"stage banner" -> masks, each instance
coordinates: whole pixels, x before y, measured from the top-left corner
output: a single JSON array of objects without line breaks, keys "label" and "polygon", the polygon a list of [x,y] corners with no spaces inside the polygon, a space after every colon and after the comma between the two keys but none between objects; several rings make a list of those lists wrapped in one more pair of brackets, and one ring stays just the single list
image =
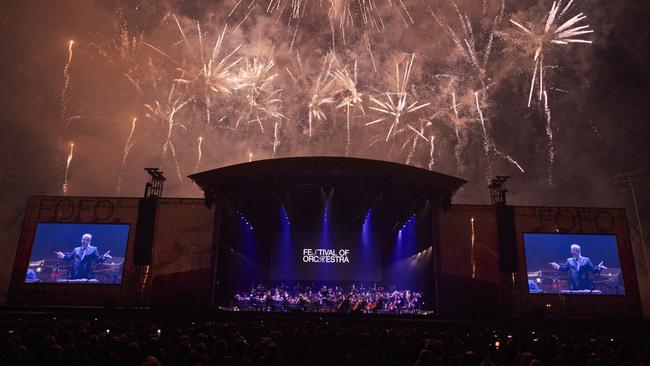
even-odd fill
[{"label": "stage banner", "polygon": [[156,276],[210,268],[211,259],[214,214],[203,204],[203,200],[189,199],[165,199],[160,202],[156,218],[156,225],[154,237],[153,276]]}]

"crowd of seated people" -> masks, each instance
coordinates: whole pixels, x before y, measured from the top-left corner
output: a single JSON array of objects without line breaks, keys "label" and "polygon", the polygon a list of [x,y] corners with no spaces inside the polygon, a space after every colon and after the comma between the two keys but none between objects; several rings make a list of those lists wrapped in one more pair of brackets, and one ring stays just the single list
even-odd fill
[{"label": "crowd of seated people", "polygon": [[650,334],[640,322],[605,327],[582,323],[560,326],[549,325],[544,329],[505,325],[490,327],[472,325],[418,322],[327,320],[285,320],[238,318],[212,320],[177,317],[131,316],[104,317],[100,314],[56,316],[0,314],[0,364],[8,366],[51,365],[115,365],[138,366],[177,365],[198,366],[221,365],[425,365],[475,366],[606,365],[650,365]]},{"label": "crowd of seated people", "polygon": [[260,284],[247,291],[239,291],[233,297],[233,308],[237,310],[270,311],[288,312],[293,311],[316,312],[363,313],[384,313],[407,314],[417,313],[421,311],[422,301],[422,293],[415,291],[380,287],[376,286],[368,287],[354,285],[329,287],[325,285],[321,286],[304,285],[298,284],[291,286],[283,284],[268,287]]}]

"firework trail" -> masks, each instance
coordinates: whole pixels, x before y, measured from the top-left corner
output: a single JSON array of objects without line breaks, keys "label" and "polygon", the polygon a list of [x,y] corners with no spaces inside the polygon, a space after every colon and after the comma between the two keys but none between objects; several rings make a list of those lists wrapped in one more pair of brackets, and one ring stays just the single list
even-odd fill
[{"label": "firework trail", "polygon": [[323,65],[312,91],[310,100],[308,104],[309,111],[308,118],[308,135],[310,139],[312,136],[313,120],[316,119],[319,121],[326,121],[327,118],[322,108],[326,105],[336,103],[333,97],[336,79],[332,77],[332,65],[335,60],[334,54],[328,53],[323,60]]},{"label": "firework trail", "polygon": [[487,34],[487,38],[486,45],[481,58],[481,52],[477,46],[477,37],[474,32],[472,24],[467,14],[462,12],[454,0],[449,0],[457,16],[462,28],[463,34],[462,36],[455,32],[444,17],[437,14],[429,7],[428,11],[437,24],[445,30],[453,42],[463,59],[472,67],[474,76],[476,77],[481,85],[480,91],[487,92],[486,75],[486,69],[492,50],[494,41],[505,10],[505,1],[501,0],[501,5],[499,11],[493,20],[491,30],[482,32]]},{"label": "firework trail", "polygon": [[[307,24],[311,18],[317,19],[323,16],[322,10],[326,10],[326,17],[328,21],[330,43],[332,52],[337,50],[337,39],[340,39],[341,45],[345,46],[349,44],[349,38],[354,41],[354,37],[348,37],[348,32],[356,32],[360,30],[364,32],[367,50],[373,63],[374,71],[377,69],[367,33],[379,33],[387,27],[381,14],[376,0],[322,0],[318,1],[294,0],[289,1],[277,0],[262,1],[258,0],[249,0],[247,6],[243,0],[238,0],[230,10],[227,17],[240,19],[236,29],[240,28],[247,20],[253,18],[252,14],[260,9],[267,14],[275,15],[277,25],[281,18],[285,18],[287,27],[293,28],[289,54],[292,50],[302,23]],[[400,0],[392,0],[382,4],[385,8],[389,8],[391,13],[399,16],[403,21],[406,28],[415,23],[405,4]],[[235,13],[244,14],[238,17]],[[329,2],[329,6],[323,4]]]},{"label": "firework trail", "polygon": [[399,15],[403,22],[405,27],[407,28],[411,25],[416,24],[411,16],[411,15],[406,6],[402,0],[388,0],[387,2],[389,6],[394,7]]},{"label": "firework trail", "polygon": [[[193,49],[178,19],[174,13],[171,14],[174,20],[183,39],[184,43],[188,49],[191,55],[193,53]],[[200,28],[199,30],[199,38],[200,36]]]},{"label": "firework trail", "polygon": [[459,129],[459,125],[460,121],[458,111],[458,104],[456,100],[456,97],[455,92],[452,91],[451,96],[452,94],[452,108],[454,112],[454,118],[455,116],[454,125],[454,129],[455,135],[457,140],[460,141]]},{"label": "firework trail", "polygon": [[429,158],[429,162],[428,169],[432,171],[435,164],[434,156],[435,150],[435,137],[432,133],[429,138],[430,146]]},{"label": "firework trail", "polygon": [[[493,50],[494,40],[499,32],[498,28],[502,21],[505,10],[505,1],[501,0],[499,9],[492,22],[492,26],[488,29],[482,30],[480,34],[487,40],[483,42],[477,42],[477,38],[468,15],[462,12],[454,0],[449,0],[462,28],[462,36],[453,30],[444,17],[437,14],[429,7],[428,11],[439,26],[445,29],[462,59],[470,66],[471,72],[462,73],[461,69],[455,71],[461,72],[458,76],[454,74],[446,75],[454,82],[472,77],[480,83],[480,88],[474,90],[474,100],[484,138],[484,146],[485,156],[489,161],[489,150],[493,151],[495,155],[505,159],[514,165],[523,173],[524,170],[518,162],[507,154],[500,151],[490,137],[477,94],[481,91],[487,97],[490,85],[490,78],[487,74],[488,63]],[[454,131],[457,141],[454,151],[454,155],[460,170],[462,171],[462,153],[468,142],[467,136],[461,136],[458,106],[460,105],[456,100],[456,93],[452,89],[452,103]],[[487,11],[487,2],[483,1],[483,17]],[[487,44],[482,51],[476,46],[480,43]],[[491,167],[488,160],[488,177],[491,173]]]},{"label": "firework trail", "polygon": [[65,120],[67,104],[66,103],[66,97],[70,82],[70,75],[69,71],[72,60],[73,54],[73,50],[74,40],[70,40],[68,46],[68,60],[65,66],[63,71],[64,81],[63,87],[61,95],[62,113],[62,118]]},{"label": "firework trail", "polygon": [[198,172],[202,157],[202,145],[203,137],[201,136],[199,136],[197,140],[198,141],[197,154],[197,159],[195,167],[194,172]]},{"label": "firework trail", "polygon": [[510,21],[528,37],[535,48],[533,60],[534,62],[534,69],[531,81],[528,103],[530,108],[536,84],[538,85],[538,98],[541,103],[545,89],[545,50],[552,45],[566,45],[574,43],[582,43],[591,44],[592,41],[581,38],[588,34],[595,32],[590,29],[590,25],[578,25],[587,18],[582,12],[563,22],[561,20],[573,4],[575,0],[570,0],[560,13],[562,1],[554,1],[547,15],[542,33],[535,33],[535,29],[533,26],[527,27],[512,19]]},{"label": "firework trail", "polygon": [[351,110],[358,106],[363,115],[365,115],[365,111],[362,102],[363,102],[362,98],[363,94],[358,91],[357,86],[357,61],[355,61],[353,75],[352,77],[346,68],[337,69],[334,73],[334,77],[342,82],[345,90],[345,94],[342,101],[335,107],[338,109],[345,108],[346,114],[346,129],[347,133],[346,148],[346,156],[349,152],[351,141],[351,137],[350,114]]},{"label": "firework trail", "polygon": [[[306,11],[307,0],[267,0],[267,4],[264,11],[269,14],[277,14],[276,23],[286,13],[288,18],[287,25],[291,25],[292,21],[300,20]],[[250,0],[246,10],[246,14],[239,23],[238,27],[242,25],[249,17],[254,10],[260,8],[260,0]],[[228,15],[229,19],[233,16],[242,3],[242,0],[238,0],[231,9]]]},{"label": "firework trail", "polygon": [[[165,57],[166,59],[170,61],[176,65],[180,65],[180,64],[177,60],[170,56],[170,55],[159,48],[145,41],[142,41],[142,43],[153,50],[157,53]],[[152,66],[151,61],[149,64],[150,68]]]},{"label": "firework trail", "polygon": [[465,137],[461,138],[460,130],[460,124],[461,124],[458,111],[458,104],[456,100],[456,96],[455,92],[452,92],[452,108],[454,112],[454,121],[453,125],[455,134],[457,141],[456,145],[454,149],[454,154],[458,167],[462,167],[462,153],[468,141]]},{"label": "firework trail", "polygon": [[64,176],[64,182],[62,186],[62,191],[64,195],[67,195],[69,190],[69,176],[68,176],[70,164],[73,158],[74,147],[74,143],[72,141],[69,146],[70,146],[70,148],[68,156],[66,162],[66,166]]},{"label": "firework trail", "polygon": [[123,186],[124,171],[127,158],[131,149],[135,142],[132,142],[133,135],[136,127],[137,118],[133,118],[131,130],[124,147],[122,160],[116,188],[116,193],[118,196],[121,194],[121,190]]},{"label": "firework trail", "polygon": [[548,171],[548,175],[547,182],[548,188],[553,188],[553,168],[555,157],[553,141],[553,132],[551,122],[551,111],[548,104],[548,96],[546,91],[544,91],[544,108],[546,120],[546,133],[548,137],[548,152],[547,152],[549,164]]},{"label": "firework trail", "polygon": [[175,115],[189,103],[191,99],[182,100],[174,95],[175,93],[175,84],[172,84],[166,103],[164,105],[157,100],[155,101],[154,105],[146,104],[144,106],[147,110],[146,116],[158,122],[164,123],[167,127],[167,131],[162,148],[162,157],[166,156],[168,150],[171,153],[179,180],[182,182],[181,168],[177,156],[175,147],[172,140],[172,135],[174,127],[177,125],[185,129],[185,126],[175,121]]},{"label": "firework trail", "polygon": [[377,71],[377,67],[374,56],[372,50],[370,42],[370,39],[367,33],[366,35],[365,33],[364,38],[366,45],[366,47],[371,59],[373,67],[374,72],[376,73]]},{"label": "firework trail", "polygon": [[[396,91],[383,93],[386,97],[386,102],[381,101],[371,96],[368,98],[377,106],[371,106],[370,109],[387,115],[393,117],[385,140],[387,143],[394,134],[400,132],[400,123],[403,116],[423,108],[427,107],[430,103],[419,104],[417,100],[407,105],[407,101],[409,94],[406,92],[415,55],[416,54],[412,53],[410,60],[406,61],[403,72],[403,77],[400,79],[400,70],[399,63],[396,64],[396,74],[395,78],[396,84]],[[382,122],[386,120],[386,116],[367,123],[366,126]]]},{"label": "firework trail", "polygon": [[[423,139],[424,141],[429,142],[429,139],[425,137],[424,132],[425,127],[429,127],[431,124],[430,122],[424,119],[420,119],[421,124],[419,130],[408,124],[406,125],[407,129],[414,133],[411,144],[411,148],[407,157],[405,164],[410,165],[416,149],[419,139]],[[407,146],[409,139],[404,143],[403,148]]]},{"label": "firework trail", "polygon": [[274,133],[273,146],[272,157],[275,157],[277,150],[280,144],[279,137],[279,121],[276,121],[274,125]]},{"label": "firework trail", "polygon": [[492,167],[489,155],[490,151],[493,151],[495,155],[505,159],[509,162],[514,165],[523,173],[525,172],[525,169],[513,158],[509,155],[500,151],[492,140],[488,132],[487,126],[485,120],[479,101],[478,92],[473,93],[475,96],[476,108],[479,118],[479,120],[483,134],[484,140],[484,148],[486,160],[488,165],[486,171],[486,178],[488,182],[492,174]]},{"label": "firework trail", "polygon": [[479,122],[480,122],[483,134],[483,142],[486,160],[487,164],[486,175],[486,179],[488,182],[492,174],[492,170],[490,158],[489,154],[490,148],[490,141],[482,111],[480,105],[479,101],[478,92],[474,92],[475,99],[476,103],[476,108],[479,118]]},{"label": "firework trail", "polygon": [[472,269],[472,279],[474,279],[476,274],[477,265],[475,253],[475,241],[476,237],[475,232],[474,218],[473,216],[470,220],[471,226],[471,243],[470,258]]},{"label": "firework trail", "polygon": [[519,169],[521,173],[525,173],[525,170],[518,161],[513,158],[509,155],[497,149],[495,145],[493,144],[492,144],[491,148],[492,147],[494,154],[506,160],[512,164]]},{"label": "firework trail", "polygon": [[[504,15],[505,9],[505,0],[502,0],[501,3],[500,9],[498,13],[495,17],[491,31],[489,33],[488,41],[487,45],[485,49],[483,61],[483,68],[486,68],[491,54],[495,38],[498,32],[498,28],[500,25]],[[484,15],[486,10],[486,0],[484,0],[484,5],[483,9]]]},{"label": "firework trail", "polygon": [[[356,23],[367,29],[379,32],[385,27],[383,20],[373,0],[329,0],[330,6],[328,12],[328,16],[332,33],[332,47],[334,47],[334,39],[335,33],[334,28],[338,28],[340,32],[343,45],[346,45],[346,28],[350,28],[355,26],[355,14],[359,18]],[[357,9],[352,9],[353,2]]]}]

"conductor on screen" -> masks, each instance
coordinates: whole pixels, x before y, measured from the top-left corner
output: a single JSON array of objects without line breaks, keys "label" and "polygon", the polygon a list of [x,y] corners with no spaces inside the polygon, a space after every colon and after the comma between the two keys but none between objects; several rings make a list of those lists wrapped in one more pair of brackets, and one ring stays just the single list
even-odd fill
[{"label": "conductor on screen", "polygon": [[88,233],[82,235],[81,242],[81,246],[76,247],[71,253],[55,252],[58,258],[67,261],[74,260],[73,265],[68,275],[68,279],[93,279],[92,263],[100,263],[107,259],[113,258],[110,254],[110,250],[103,255],[99,256],[97,247],[90,245],[92,239],[92,235]]},{"label": "conductor on screen", "polygon": [[585,290],[593,290],[593,286],[591,280],[590,273],[598,274],[603,269],[608,269],[603,264],[603,260],[596,266],[594,266],[588,257],[581,256],[581,247],[576,244],[572,244],[570,248],[572,256],[566,259],[565,263],[561,265],[555,262],[549,262],[550,265],[556,270],[564,272],[570,271],[570,290],[574,291]]}]

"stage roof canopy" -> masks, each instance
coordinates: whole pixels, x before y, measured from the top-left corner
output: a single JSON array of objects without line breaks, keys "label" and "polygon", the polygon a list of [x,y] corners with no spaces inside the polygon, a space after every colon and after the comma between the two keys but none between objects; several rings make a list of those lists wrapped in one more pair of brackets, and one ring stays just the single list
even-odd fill
[{"label": "stage roof canopy", "polygon": [[310,185],[325,187],[333,187],[350,190],[371,191],[379,191],[402,196],[432,198],[445,201],[445,205],[449,204],[452,196],[466,181],[459,178],[407,165],[384,161],[344,157],[291,157],[254,161],[220,168],[194,174],[189,176],[205,193],[207,201],[216,195],[250,194],[256,192],[286,189],[292,187]]}]

